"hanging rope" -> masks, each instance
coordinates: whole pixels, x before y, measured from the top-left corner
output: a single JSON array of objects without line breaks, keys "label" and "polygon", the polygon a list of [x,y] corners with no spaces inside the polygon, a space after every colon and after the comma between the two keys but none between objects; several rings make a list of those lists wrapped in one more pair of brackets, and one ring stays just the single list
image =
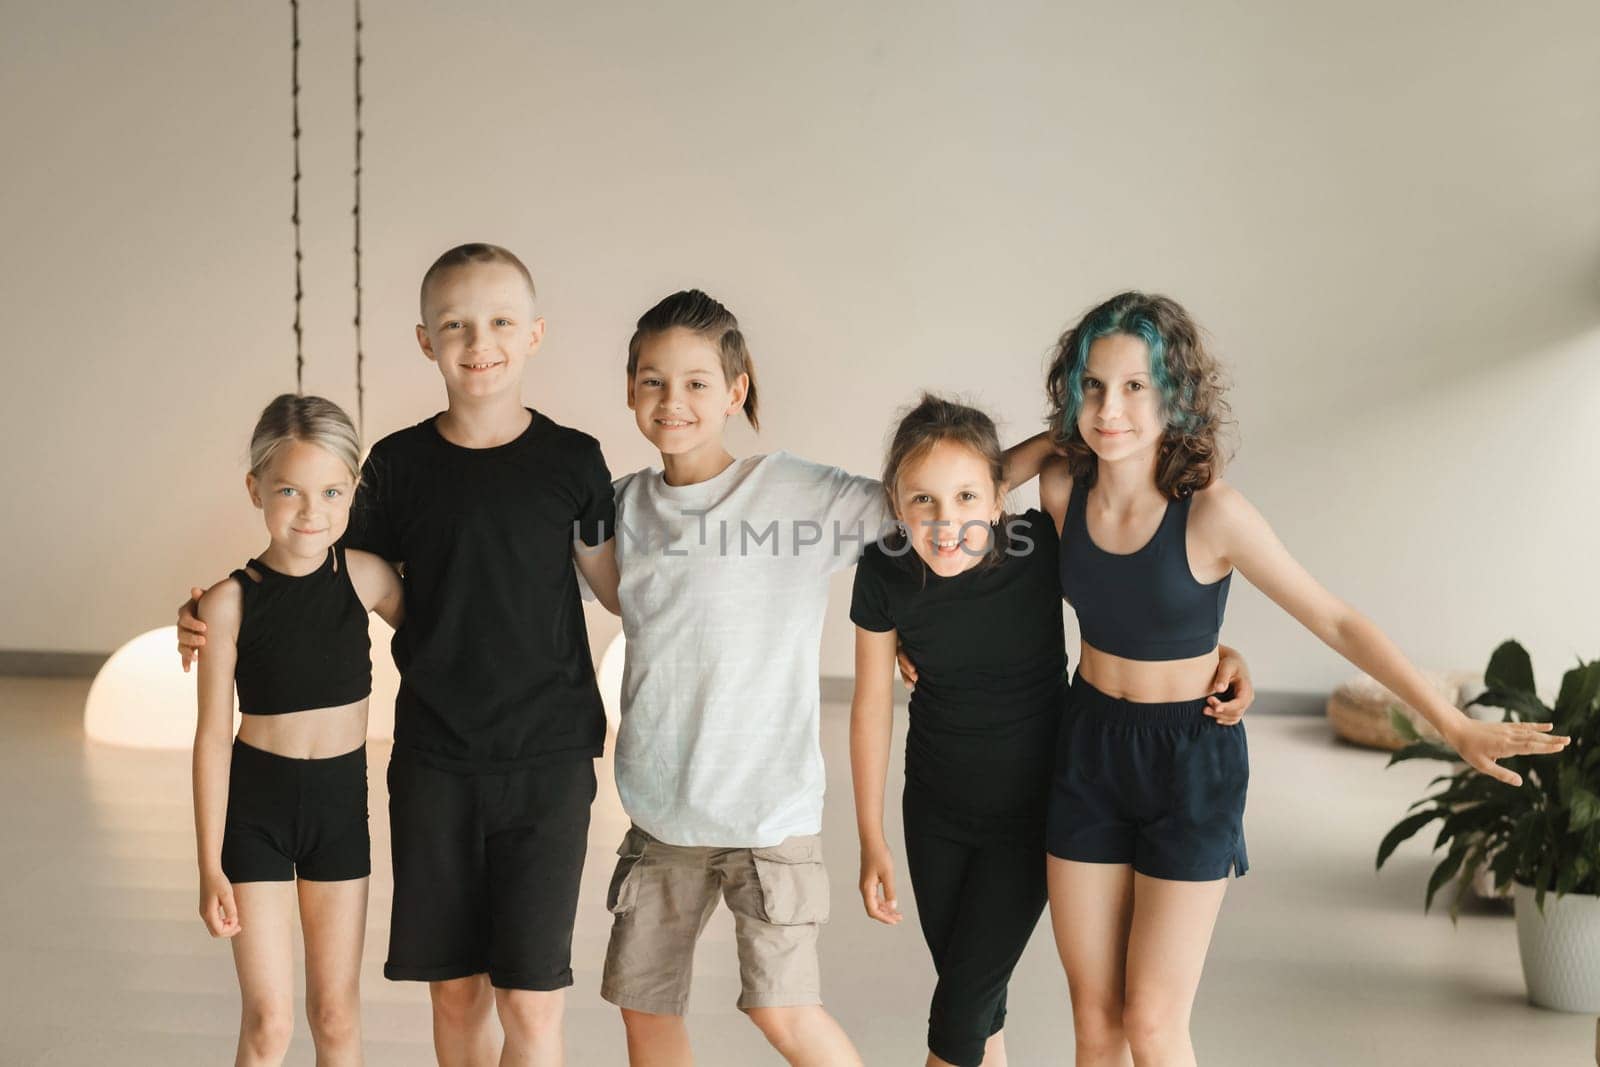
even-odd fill
[{"label": "hanging rope", "polygon": [[364,441],[364,386],[363,375],[364,355],[362,347],[362,279],[361,212],[362,147],[364,135],[362,125],[362,68],[364,60],[361,48],[362,21],[360,0],[354,0],[354,104],[355,122],[354,145],[354,202],[352,211],[354,238],[354,295],[355,359],[358,432]]},{"label": "hanging rope", "polygon": [[299,57],[301,41],[299,30],[299,0],[290,0],[292,38],[291,93],[292,115],[293,169],[292,179],[293,207],[291,218],[294,230],[295,287],[294,298],[294,325],[296,356],[295,367],[297,394],[303,394],[303,369],[304,365],[302,311],[303,294],[300,201],[300,182],[301,178],[300,149],[301,130],[298,105],[300,89],[299,76]]}]

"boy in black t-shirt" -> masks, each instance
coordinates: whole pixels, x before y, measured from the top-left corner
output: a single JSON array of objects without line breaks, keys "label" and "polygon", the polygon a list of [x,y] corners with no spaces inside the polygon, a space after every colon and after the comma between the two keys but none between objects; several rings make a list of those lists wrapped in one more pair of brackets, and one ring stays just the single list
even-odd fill
[{"label": "boy in black t-shirt", "polygon": [[[442,1062],[487,1062],[499,1055],[490,1009],[497,1006],[508,1058],[516,1062],[561,1063],[563,989],[571,984],[570,949],[589,815],[605,728],[572,560],[607,608],[617,611],[612,483],[596,440],[521,405],[522,372],[544,335],[528,270],[514,255],[498,246],[475,244],[450,249],[432,265],[423,279],[418,343],[446,380],[447,410],[376,443],[364,467],[346,542],[403,566],[406,610],[392,647],[402,680],[395,711],[395,746],[388,772],[395,891],[386,977],[430,982],[436,1050]],[[179,618],[185,656],[204,642],[188,608]]]}]

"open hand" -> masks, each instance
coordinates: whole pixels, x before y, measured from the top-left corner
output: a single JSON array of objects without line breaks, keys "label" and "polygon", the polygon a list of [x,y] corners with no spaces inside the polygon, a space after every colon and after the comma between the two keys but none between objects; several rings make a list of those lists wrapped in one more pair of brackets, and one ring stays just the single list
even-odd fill
[{"label": "open hand", "polygon": [[1553,724],[1548,722],[1486,722],[1464,717],[1446,739],[1467,763],[1479,771],[1514,787],[1522,785],[1521,776],[1497,763],[1499,759],[1521,755],[1544,755],[1559,752],[1571,741],[1569,737],[1552,734]]}]

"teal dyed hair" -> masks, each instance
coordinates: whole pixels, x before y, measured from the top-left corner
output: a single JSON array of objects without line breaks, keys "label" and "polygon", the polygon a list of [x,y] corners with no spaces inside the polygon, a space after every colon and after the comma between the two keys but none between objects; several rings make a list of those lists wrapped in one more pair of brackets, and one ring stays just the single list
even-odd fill
[{"label": "teal dyed hair", "polygon": [[1220,435],[1231,422],[1222,370],[1202,340],[1200,330],[1182,306],[1167,297],[1130,291],[1119,294],[1091,310],[1057,341],[1045,382],[1051,406],[1049,425],[1054,442],[1066,458],[1071,478],[1093,486],[1098,471],[1095,454],[1077,429],[1084,404],[1083,381],[1093,343],[1118,333],[1142,340],[1149,351],[1149,374],[1161,400],[1165,427],[1157,462],[1156,481],[1163,492],[1177,498],[1211,484],[1227,459]]},{"label": "teal dyed hair", "polygon": [[1170,426],[1180,430],[1193,430],[1198,414],[1188,409],[1187,402],[1193,398],[1193,382],[1176,382],[1167,362],[1168,341],[1158,320],[1166,309],[1159,305],[1166,300],[1131,290],[1112,298],[1090,311],[1070,334],[1071,344],[1064,376],[1059,432],[1062,437],[1071,436],[1083,406],[1083,377],[1086,372],[1090,349],[1094,342],[1108,336],[1123,334],[1140,339],[1148,349],[1150,374],[1161,398]]}]

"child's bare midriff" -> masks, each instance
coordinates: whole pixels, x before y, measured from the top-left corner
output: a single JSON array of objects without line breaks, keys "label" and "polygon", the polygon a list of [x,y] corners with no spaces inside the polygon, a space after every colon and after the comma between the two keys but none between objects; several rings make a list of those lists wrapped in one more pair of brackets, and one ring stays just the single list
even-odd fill
[{"label": "child's bare midriff", "polygon": [[366,741],[368,698],[347,705],[271,715],[242,715],[237,735],[239,740],[252,747],[283,757],[297,759],[325,759],[345,754],[363,746]]},{"label": "child's bare midriff", "polygon": [[1200,656],[1178,660],[1146,661],[1128,659],[1103,652],[1083,642],[1081,646],[1078,671],[1086,682],[1104,694],[1134,703],[1170,703],[1201,699],[1210,695],[1210,685],[1217,672],[1219,652],[1216,648]]}]

